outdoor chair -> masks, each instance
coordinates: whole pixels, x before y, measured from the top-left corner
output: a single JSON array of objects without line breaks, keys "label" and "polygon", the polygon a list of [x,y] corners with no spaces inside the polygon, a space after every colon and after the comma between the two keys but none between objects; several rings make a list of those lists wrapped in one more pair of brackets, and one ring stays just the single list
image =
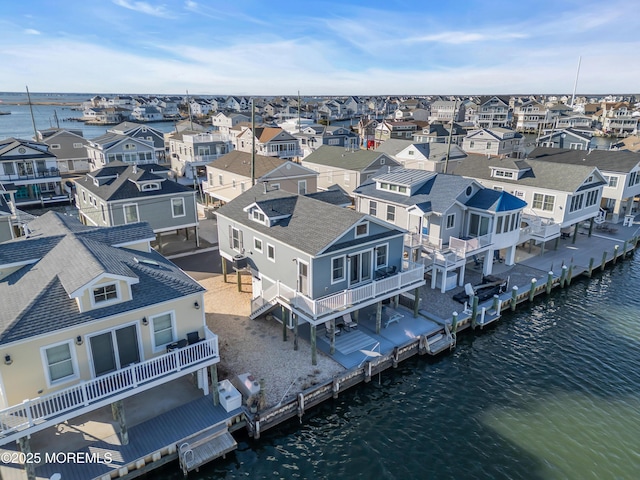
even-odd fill
[{"label": "outdoor chair", "polygon": [[199,334],[197,331],[193,331],[195,332],[191,332],[187,333],[187,339],[188,345],[191,345],[199,342],[204,339],[200,339]]},{"label": "outdoor chair", "polygon": [[336,326],[335,330],[332,328],[331,321],[327,321],[326,323],[325,321],[325,333],[327,337],[331,338],[332,335],[339,336],[341,333],[341,329],[337,327]]},{"label": "outdoor chair", "polygon": [[349,331],[352,329],[357,328],[357,323],[356,323],[352,320],[351,315],[352,314],[348,313],[343,315],[343,319],[345,331]]}]

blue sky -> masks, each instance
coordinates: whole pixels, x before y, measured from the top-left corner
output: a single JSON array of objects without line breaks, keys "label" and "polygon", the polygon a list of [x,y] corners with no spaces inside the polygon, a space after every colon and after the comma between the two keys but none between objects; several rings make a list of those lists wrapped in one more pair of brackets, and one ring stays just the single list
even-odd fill
[{"label": "blue sky", "polygon": [[572,93],[579,56],[582,60],[577,93],[628,93],[640,91],[640,35],[640,3],[635,0],[563,0],[375,1],[153,0],[21,0],[1,2],[0,11],[0,91],[23,91],[26,84],[33,92],[170,93],[259,95],[307,95],[553,93]]}]

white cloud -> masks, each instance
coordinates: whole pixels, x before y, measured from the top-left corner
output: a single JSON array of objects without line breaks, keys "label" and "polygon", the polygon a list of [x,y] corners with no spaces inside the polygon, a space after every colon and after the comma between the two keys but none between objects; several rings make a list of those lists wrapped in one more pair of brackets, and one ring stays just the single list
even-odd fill
[{"label": "white cloud", "polygon": [[452,44],[454,45],[486,41],[507,40],[527,38],[528,35],[521,33],[484,33],[474,32],[451,31],[416,37],[406,38],[403,42],[410,43],[425,43],[430,42]]},{"label": "white cloud", "polygon": [[35,29],[25,29],[23,33],[29,35],[41,35],[41,32]]},{"label": "white cloud", "polygon": [[119,6],[125,8],[145,14],[158,17],[170,17],[169,13],[165,7],[161,5],[159,6],[154,6],[146,2],[142,1],[135,1],[131,2],[127,0],[112,0],[114,4]]}]

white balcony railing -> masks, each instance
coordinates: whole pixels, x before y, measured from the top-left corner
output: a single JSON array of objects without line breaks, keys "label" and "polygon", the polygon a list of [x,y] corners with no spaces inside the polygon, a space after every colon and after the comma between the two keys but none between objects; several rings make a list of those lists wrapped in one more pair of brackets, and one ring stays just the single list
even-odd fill
[{"label": "white balcony railing", "polygon": [[486,234],[486,235],[464,239],[460,239],[455,237],[450,237],[449,242],[450,249],[464,252],[465,256],[472,255],[492,244],[492,234]]},{"label": "white balcony railing", "polygon": [[6,436],[53,420],[67,413],[82,409],[129,390],[134,394],[140,389],[151,382],[219,357],[217,336],[206,331],[206,339],[199,342],[124,368],[111,373],[94,378],[44,396],[26,400],[22,403],[0,410],[0,441]]},{"label": "white balcony railing", "polygon": [[361,286],[350,288],[334,294],[317,299],[312,299],[279,282],[279,281],[261,294],[265,302],[269,302],[279,298],[307,315],[317,318],[348,307],[406,288],[412,285],[419,286],[424,282],[424,265],[403,261],[403,268],[401,272],[378,280],[374,280]]}]

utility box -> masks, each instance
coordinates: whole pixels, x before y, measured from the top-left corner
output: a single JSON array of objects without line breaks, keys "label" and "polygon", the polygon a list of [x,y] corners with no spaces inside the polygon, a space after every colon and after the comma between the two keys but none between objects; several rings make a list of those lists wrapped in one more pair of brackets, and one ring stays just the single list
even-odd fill
[{"label": "utility box", "polygon": [[260,384],[254,376],[249,373],[243,373],[245,374],[238,375],[234,383],[243,396],[243,397],[247,398],[254,397],[258,395],[260,391]]},{"label": "utility box", "polygon": [[226,412],[229,412],[241,408],[242,402],[242,396],[229,380],[225,379],[218,383],[218,390],[220,402]]},{"label": "utility box", "polygon": [[233,258],[233,262],[234,268],[239,270],[247,267],[247,257],[244,255],[235,255]]}]

